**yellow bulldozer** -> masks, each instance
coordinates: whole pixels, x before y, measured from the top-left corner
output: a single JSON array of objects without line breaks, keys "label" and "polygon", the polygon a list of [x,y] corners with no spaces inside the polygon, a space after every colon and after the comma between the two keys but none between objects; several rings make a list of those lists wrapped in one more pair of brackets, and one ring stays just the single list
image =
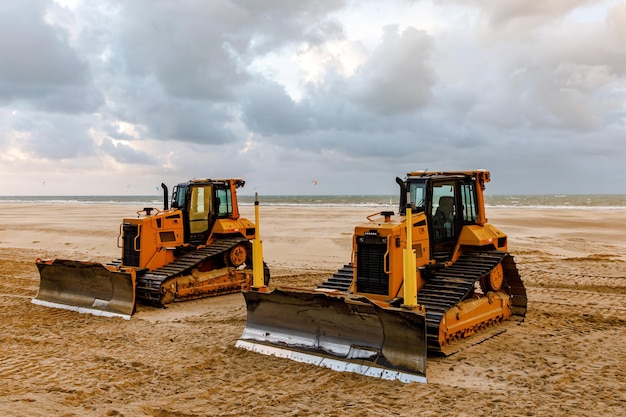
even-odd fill
[{"label": "yellow bulldozer", "polygon": [[[38,293],[32,302],[36,304],[108,316],[120,316],[127,319],[135,312],[136,302],[163,307],[168,303],[242,291],[242,286],[250,286],[252,282],[252,241],[255,237],[255,224],[240,216],[236,190],[246,183],[241,179],[195,179],[178,185],[173,188],[170,208],[168,204],[168,188],[163,184],[163,209],[145,208],[137,212],[137,217],[122,219],[117,245],[121,250],[121,258],[107,264],[63,259],[37,259],[36,264],[40,274],[40,285]],[[269,281],[269,268],[261,262],[265,286]]]},{"label": "yellow bulldozer", "polygon": [[526,291],[513,258],[507,251],[508,236],[486,221],[483,192],[491,174],[485,170],[455,172],[410,172],[404,180],[397,178],[400,189],[399,213],[384,211],[368,216],[368,221],[355,227],[351,262],[315,289],[277,288],[271,291],[259,283],[243,293],[247,307],[247,324],[236,346],[257,352],[328,367],[388,379],[425,382],[427,355],[445,356],[504,331],[502,321],[523,322],[527,306]]}]

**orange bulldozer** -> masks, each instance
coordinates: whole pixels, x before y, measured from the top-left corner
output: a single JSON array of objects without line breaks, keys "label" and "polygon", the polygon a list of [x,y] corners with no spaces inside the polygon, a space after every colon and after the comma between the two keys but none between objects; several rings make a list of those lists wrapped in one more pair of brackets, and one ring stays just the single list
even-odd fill
[{"label": "orange bulldozer", "polygon": [[[170,209],[167,188],[163,183],[164,196],[163,209],[145,208],[137,213],[137,217],[123,219],[117,244],[121,251],[121,258],[106,264],[92,262],[60,259],[36,260],[40,275],[40,287],[37,295],[32,301],[36,304],[108,316],[118,316],[129,319],[135,310],[136,302],[163,307],[168,303],[241,291],[242,286],[250,286],[252,281],[252,264],[251,241],[255,236],[255,224],[239,215],[236,189],[246,184],[242,179],[195,179],[178,185],[173,189]],[[262,264],[265,286],[269,281],[269,270]]]},{"label": "orange bulldozer", "polygon": [[399,213],[384,211],[368,216],[367,222],[356,226],[353,236],[351,261],[316,289],[276,288],[270,292],[258,279],[251,289],[243,292],[247,307],[247,323],[237,346],[256,352],[381,378],[426,382],[426,362],[428,355],[448,356],[469,344],[476,343],[503,331],[505,327],[502,322],[523,322],[527,306],[526,291],[512,256],[508,251],[508,236],[486,220],[483,191],[491,175],[485,170],[443,172],[410,172],[404,180],[397,178],[400,189]]}]

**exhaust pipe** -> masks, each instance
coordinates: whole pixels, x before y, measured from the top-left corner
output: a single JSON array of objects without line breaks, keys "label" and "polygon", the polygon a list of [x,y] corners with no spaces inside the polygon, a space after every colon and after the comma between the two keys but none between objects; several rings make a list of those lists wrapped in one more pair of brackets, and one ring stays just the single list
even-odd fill
[{"label": "exhaust pipe", "polygon": [[162,182],[161,186],[163,190],[164,208],[164,210],[168,210],[169,206],[168,205],[168,190],[167,186],[163,183]]},{"label": "exhaust pipe", "polygon": [[406,182],[401,179],[398,177],[396,177],[396,182],[400,187],[400,194],[399,211],[399,215],[405,215],[406,213],[406,207],[408,198],[407,191],[407,187]]}]

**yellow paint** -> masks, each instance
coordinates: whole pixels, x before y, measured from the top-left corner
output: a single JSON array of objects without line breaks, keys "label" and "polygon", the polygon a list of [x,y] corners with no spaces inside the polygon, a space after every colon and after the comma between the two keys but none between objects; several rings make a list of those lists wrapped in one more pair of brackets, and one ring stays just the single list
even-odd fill
[{"label": "yellow paint", "polygon": [[403,251],[404,259],[403,265],[404,273],[404,306],[413,307],[417,306],[417,295],[416,272],[416,253],[413,247],[412,228],[413,230],[412,211],[409,205],[406,210],[406,246]]},{"label": "yellow paint", "polygon": [[253,288],[260,288],[265,287],[264,282],[264,274],[262,250],[262,244],[260,234],[259,206],[258,193],[255,193],[255,237],[252,241],[253,269]]}]

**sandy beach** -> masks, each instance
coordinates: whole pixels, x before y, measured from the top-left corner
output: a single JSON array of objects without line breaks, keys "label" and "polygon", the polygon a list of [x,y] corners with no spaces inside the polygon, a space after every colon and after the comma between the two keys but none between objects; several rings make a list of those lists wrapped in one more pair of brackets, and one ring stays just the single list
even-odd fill
[{"label": "sandy beach", "polygon": [[[130,321],[42,307],[31,303],[39,284],[35,258],[65,258],[105,262],[120,256],[117,240],[121,218],[133,216],[140,207],[102,204],[35,204],[1,203],[0,208],[0,310],[2,320],[0,342],[0,416],[139,416],[168,417],[265,415],[316,416],[599,416],[626,416],[626,210],[488,209],[489,221],[509,235],[509,250],[514,256],[528,292],[529,302],[526,321],[500,335],[446,358],[428,358],[428,384],[407,384],[344,373],[253,353],[234,347],[245,325],[246,312],[243,297],[237,294],[175,304],[165,310],[141,305]],[[378,209],[367,208],[261,206],[261,230],[265,259],[272,272],[272,287],[283,285],[306,287],[315,286],[350,259],[352,228]],[[242,207],[242,215],[254,220],[253,206]]]}]

